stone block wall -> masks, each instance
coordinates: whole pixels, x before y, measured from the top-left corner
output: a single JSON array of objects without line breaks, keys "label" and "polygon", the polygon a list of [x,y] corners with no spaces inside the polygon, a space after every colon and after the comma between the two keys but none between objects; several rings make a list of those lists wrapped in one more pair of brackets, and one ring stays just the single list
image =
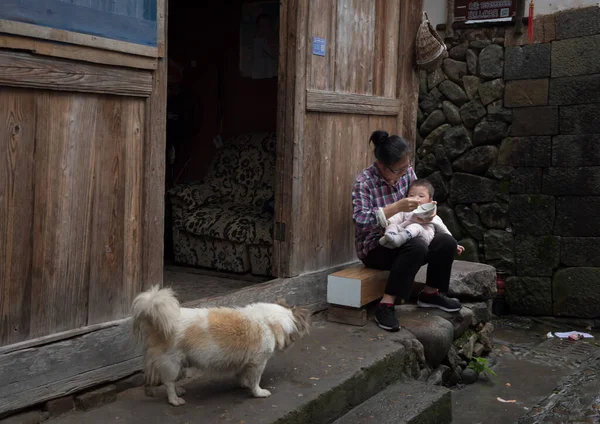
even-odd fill
[{"label": "stone block wall", "polygon": [[517,314],[571,316],[590,318],[600,317],[600,157],[600,7],[590,7],[537,18],[534,42],[529,45],[526,36],[515,37],[511,27],[458,30],[453,40],[448,40],[449,56],[438,69],[431,72],[421,71],[416,166],[418,178],[427,178],[435,186],[440,215],[454,235],[467,248],[461,259],[491,264],[507,275],[507,300],[512,312]]}]

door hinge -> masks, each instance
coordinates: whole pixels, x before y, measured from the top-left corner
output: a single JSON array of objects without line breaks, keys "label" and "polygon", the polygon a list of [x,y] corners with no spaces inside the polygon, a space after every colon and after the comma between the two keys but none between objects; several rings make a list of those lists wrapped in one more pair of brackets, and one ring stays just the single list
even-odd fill
[{"label": "door hinge", "polygon": [[285,242],[285,239],[286,223],[276,222],[275,225],[275,234],[274,239],[277,241]]}]

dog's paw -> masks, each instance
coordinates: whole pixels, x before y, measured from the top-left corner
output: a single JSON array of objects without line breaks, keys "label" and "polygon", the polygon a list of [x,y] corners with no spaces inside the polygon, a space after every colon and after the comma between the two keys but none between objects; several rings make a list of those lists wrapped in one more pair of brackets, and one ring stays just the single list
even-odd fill
[{"label": "dog's paw", "polygon": [[185,404],[186,403],[184,399],[178,397],[172,400],[169,400],[169,403],[174,406],[180,406]]},{"label": "dog's paw", "polygon": [[268,390],[259,388],[253,391],[253,396],[259,398],[265,398],[271,396],[271,392]]},{"label": "dog's paw", "polygon": [[176,387],[176,392],[177,396],[181,396],[185,394],[186,392],[186,390],[184,388],[180,387]]}]

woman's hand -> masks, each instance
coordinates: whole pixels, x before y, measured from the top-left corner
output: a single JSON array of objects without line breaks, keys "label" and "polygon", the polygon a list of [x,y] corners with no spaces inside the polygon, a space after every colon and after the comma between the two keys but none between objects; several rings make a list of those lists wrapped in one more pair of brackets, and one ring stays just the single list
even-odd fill
[{"label": "woman's hand", "polygon": [[395,204],[398,212],[411,212],[416,209],[419,205],[419,201],[411,198],[405,198],[395,202]]}]

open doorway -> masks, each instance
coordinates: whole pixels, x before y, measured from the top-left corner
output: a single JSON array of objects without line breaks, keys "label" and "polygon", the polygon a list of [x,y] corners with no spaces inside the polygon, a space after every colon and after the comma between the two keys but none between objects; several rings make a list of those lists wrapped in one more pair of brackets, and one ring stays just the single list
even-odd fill
[{"label": "open doorway", "polygon": [[232,0],[227,2],[185,2],[181,0],[170,0],[168,19],[168,55],[167,146],[165,217],[165,284],[175,287],[183,301],[218,295],[273,278],[273,248],[276,126],[277,122],[277,67],[279,48],[279,1]]}]

